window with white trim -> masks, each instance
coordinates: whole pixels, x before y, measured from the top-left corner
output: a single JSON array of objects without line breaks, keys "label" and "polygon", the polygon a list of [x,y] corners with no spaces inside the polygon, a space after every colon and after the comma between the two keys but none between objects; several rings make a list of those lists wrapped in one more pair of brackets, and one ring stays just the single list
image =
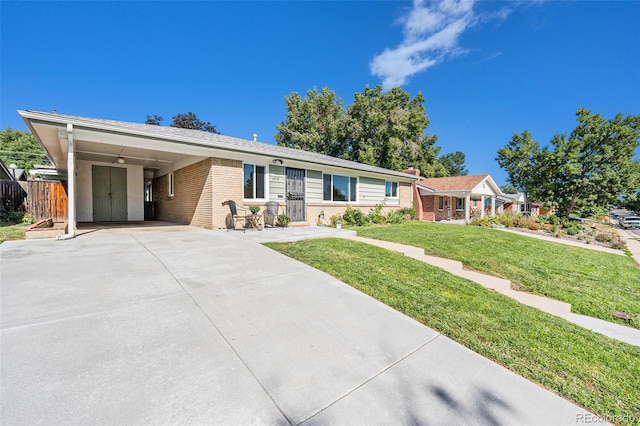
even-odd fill
[{"label": "window with white trim", "polygon": [[385,197],[390,198],[397,198],[398,196],[398,182],[386,181],[385,182]]},{"label": "window with white trim", "polygon": [[439,199],[439,210],[444,210],[444,196],[440,196],[438,197]]},{"label": "window with white trim", "polygon": [[173,172],[172,172],[168,174],[168,195],[171,197],[175,196],[174,195],[174,176]]},{"label": "window with white trim", "polygon": [[357,177],[352,177],[339,175],[323,174],[323,201],[352,202],[357,202]]},{"label": "window with white trim", "polygon": [[464,210],[465,208],[465,199],[463,198],[456,198],[456,210]]},{"label": "window with white trim", "polygon": [[265,199],[265,191],[266,173],[265,166],[253,165],[255,164],[244,163],[243,168],[244,178],[243,182],[244,192],[244,199]]}]

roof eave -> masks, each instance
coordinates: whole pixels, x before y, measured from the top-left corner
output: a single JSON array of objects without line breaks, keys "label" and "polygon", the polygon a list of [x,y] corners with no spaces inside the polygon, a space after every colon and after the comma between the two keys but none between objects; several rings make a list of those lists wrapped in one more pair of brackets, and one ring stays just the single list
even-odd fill
[{"label": "roof eave", "polygon": [[[256,152],[249,152],[243,149],[238,149],[220,144],[208,143],[200,139],[184,135],[174,135],[170,137],[156,133],[145,131],[141,129],[132,129],[107,123],[101,123],[87,120],[79,117],[59,116],[35,111],[23,110],[17,110],[34,135],[38,137],[32,125],[31,120],[39,120],[63,126],[67,124],[96,130],[133,135],[145,138],[159,139],[168,142],[176,142],[189,144],[205,148],[209,148],[238,153],[247,153],[274,157],[275,153],[258,148]],[[283,159],[334,167],[344,168],[361,172],[376,174],[398,178],[405,182],[413,182],[424,179],[421,177],[402,172],[379,168],[375,170],[367,170],[361,167],[353,167],[359,163],[347,161],[337,164],[304,158],[284,153],[277,153],[277,156]],[[55,164],[52,160],[50,153],[45,149],[50,161]],[[40,144],[44,147],[42,141],[38,138]],[[330,157],[337,160],[341,159]]]}]

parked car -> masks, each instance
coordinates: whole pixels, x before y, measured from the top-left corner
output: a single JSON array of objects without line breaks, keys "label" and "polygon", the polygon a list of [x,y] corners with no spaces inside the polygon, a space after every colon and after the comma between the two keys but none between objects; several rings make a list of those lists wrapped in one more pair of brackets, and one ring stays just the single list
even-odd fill
[{"label": "parked car", "polygon": [[625,228],[640,228],[640,217],[638,216],[626,216],[622,221],[622,226]]}]

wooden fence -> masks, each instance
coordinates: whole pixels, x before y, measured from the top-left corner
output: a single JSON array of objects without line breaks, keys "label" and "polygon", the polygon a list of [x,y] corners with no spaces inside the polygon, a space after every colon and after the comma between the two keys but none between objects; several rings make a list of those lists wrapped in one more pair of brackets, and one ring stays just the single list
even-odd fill
[{"label": "wooden fence", "polygon": [[34,216],[36,220],[40,220],[48,218],[52,218],[54,222],[63,222],[67,220],[68,216],[67,192],[65,187],[61,182],[57,181],[31,180],[33,181],[19,182],[27,194],[27,211]]},{"label": "wooden fence", "polygon": [[8,212],[24,211],[24,204],[27,194],[25,191],[17,181],[9,180],[0,180],[0,208]]}]

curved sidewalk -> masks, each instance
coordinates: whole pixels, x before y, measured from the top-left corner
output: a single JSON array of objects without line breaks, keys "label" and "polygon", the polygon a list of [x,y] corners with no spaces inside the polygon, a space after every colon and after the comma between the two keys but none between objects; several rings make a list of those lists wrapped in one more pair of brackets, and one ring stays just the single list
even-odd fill
[{"label": "curved sidewalk", "polygon": [[479,272],[463,269],[462,262],[426,255],[423,249],[417,247],[351,235],[342,237],[373,245],[400,253],[442,269],[452,274],[480,284],[484,287],[501,293],[526,305],[531,306],[553,315],[557,316],[600,334],[640,347],[640,330],[620,325],[599,319],[571,313],[571,304],[536,295],[511,289],[511,281]]}]

